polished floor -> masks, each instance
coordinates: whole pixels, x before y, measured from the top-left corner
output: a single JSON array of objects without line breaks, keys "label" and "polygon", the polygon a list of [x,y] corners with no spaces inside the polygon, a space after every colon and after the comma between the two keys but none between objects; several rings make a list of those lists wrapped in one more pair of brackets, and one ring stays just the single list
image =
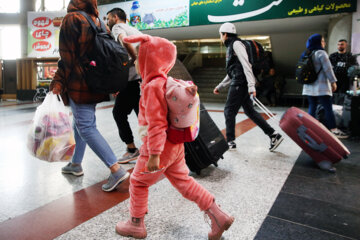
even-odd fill
[{"label": "polished floor", "polygon": [[[319,170],[313,162],[288,136],[274,153],[269,152],[269,138],[242,113],[237,115],[237,151],[227,151],[217,167],[212,166],[202,171],[201,176],[191,173],[193,177],[213,193],[222,208],[237,218],[232,227],[223,235],[225,239],[294,239],[298,240],[317,239],[360,239],[360,141],[352,139],[343,141],[352,153],[349,158],[337,164],[337,174],[331,174]],[[60,170],[66,163],[50,163],[39,160],[31,156],[26,149],[27,134],[38,103],[16,102],[0,102],[0,239],[127,239],[115,234],[115,226],[117,222],[128,218],[128,201],[127,182],[112,193],[106,193],[101,190],[101,184],[107,179],[109,171],[91,150],[87,148],[83,164],[85,174],[81,177],[63,175]],[[207,239],[207,233],[210,228],[195,204],[184,199],[171,185],[167,180],[163,179],[150,189],[149,212],[146,217],[148,235],[147,239]],[[126,146],[120,141],[112,114],[113,101],[98,104],[96,116],[98,128],[110,145],[119,158],[124,152]],[[204,104],[220,129],[225,129],[222,104]],[[129,119],[134,132],[137,132],[136,115],[132,114]],[[286,108],[273,107],[272,111],[277,114],[278,120]],[[124,167],[130,171],[135,165],[127,163]],[[135,142],[139,147],[141,143],[135,133]]]}]

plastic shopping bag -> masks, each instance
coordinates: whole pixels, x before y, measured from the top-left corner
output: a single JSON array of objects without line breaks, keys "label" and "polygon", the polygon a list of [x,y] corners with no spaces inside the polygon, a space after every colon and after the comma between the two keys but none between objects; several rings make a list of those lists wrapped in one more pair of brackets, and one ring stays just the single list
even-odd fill
[{"label": "plastic shopping bag", "polygon": [[37,108],[28,136],[27,146],[31,154],[37,158],[43,160],[50,162],[61,161],[67,161],[71,160],[75,147],[75,141],[68,108],[66,108],[60,97],[50,92],[46,96],[42,104]]}]

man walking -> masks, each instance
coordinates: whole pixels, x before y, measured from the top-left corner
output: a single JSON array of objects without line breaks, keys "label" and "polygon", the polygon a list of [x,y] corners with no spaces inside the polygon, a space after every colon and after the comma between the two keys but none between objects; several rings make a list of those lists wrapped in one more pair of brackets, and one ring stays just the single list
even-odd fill
[{"label": "man walking", "polygon": [[139,155],[139,151],[134,144],[134,138],[128,120],[128,115],[134,110],[137,116],[139,111],[140,87],[141,78],[136,72],[134,64],[137,57],[136,46],[129,43],[125,43],[122,39],[127,36],[143,34],[137,30],[137,29],[126,24],[126,13],[120,8],[114,8],[107,13],[107,23],[111,30],[115,40],[121,43],[128,51],[131,61],[129,72],[128,86],[124,91],[117,93],[113,110],[113,116],[116,122],[121,140],[128,146],[125,154],[117,161],[121,164],[136,160]]},{"label": "man walking", "polygon": [[335,104],[342,105],[344,100],[345,92],[350,89],[350,85],[351,83],[347,73],[349,68],[354,65],[358,65],[356,58],[349,52],[347,52],[347,41],[344,39],[340,39],[337,44],[338,52],[332,53],[329,58],[333,67],[334,72],[337,79],[337,84],[338,88],[334,93],[334,100]]},{"label": "man walking", "polygon": [[272,128],[253,107],[253,102],[249,96],[256,97],[255,84],[255,78],[251,66],[248,59],[248,55],[245,46],[237,36],[235,25],[231,23],[224,23],[219,30],[221,40],[227,48],[226,59],[226,68],[227,74],[223,81],[213,90],[214,94],[219,94],[219,91],[230,85],[224,111],[226,123],[226,135],[228,144],[230,149],[236,149],[235,136],[235,124],[236,116],[241,106],[243,107],[245,114],[263,130],[265,134],[270,137],[270,151],[274,151],[279,145],[283,141],[283,137]]}]

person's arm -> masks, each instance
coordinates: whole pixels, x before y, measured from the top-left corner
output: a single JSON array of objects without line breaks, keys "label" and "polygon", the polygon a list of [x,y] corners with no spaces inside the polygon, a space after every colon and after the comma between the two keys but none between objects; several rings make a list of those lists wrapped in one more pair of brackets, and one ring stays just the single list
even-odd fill
[{"label": "person's arm", "polygon": [[79,29],[81,29],[81,19],[75,14],[69,14],[65,16],[62,22],[60,30],[59,43],[59,52],[61,60],[58,63],[58,68],[50,85],[50,90],[55,94],[59,94],[63,92],[65,83],[69,78],[72,69],[76,61],[75,49],[79,47],[79,41],[80,33]]},{"label": "person's arm", "polygon": [[122,29],[120,25],[116,24],[118,25],[114,25],[112,29],[112,33],[116,41],[117,41],[123,45],[131,58],[132,62],[136,62],[135,61],[137,57],[136,50],[131,43],[127,43],[123,41],[123,38],[127,36],[127,35],[124,29]]},{"label": "person's arm", "polygon": [[49,89],[49,90],[53,92],[53,94],[60,94],[63,92],[64,86],[63,88],[65,76],[64,65],[61,59],[58,62],[58,68],[50,84]]},{"label": "person's arm", "polygon": [[216,86],[214,90],[214,94],[218,94],[219,92],[220,91],[225,88],[229,86],[231,82],[231,80],[229,76],[227,74],[224,79]]},{"label": "person's arm", "polygon": [[350,61],[350,66],[355,66],[353,65],[359,66],[358,62],[357,61],[357,57],[352,55],[351,53],[350,59],[349,63]]},{"label": "person's arm", "polygon": [[243,67],[244,72],[246,79],[248,83],[248,92],[251,93],[256,94],[255,86],[256,80],[252,70],[252,67],[248,59],[249,59],[248,56],[245,45],[239,41],[235,41],[233,47],[234,51]]},{"label": "person's arm", "polygon": [[146,148],[147,147],[149,154],[149,158],[148,167],[150,171],[159,170],[158,159],[157,155],[161,154],[164,148],[167,137],[166,131],[168,127],[167,115],[168,113],[167,103],[165,98],[164,85],[164,81],[153,80],[145,86],[143,95],[145,114],[145,118],[148,126],[147,131],[147,135],[148,139]]},{"label": "person's arm", "polygon": [[337,80],[334,73],[333,69],[328,56],[326,52],[324,51],[319,51],[315,53],[315,56],[318,56],[320,61],[322,70],[325,74],[326,78],[332,83],[335,83]]},{"label": "person's arm", "polygon": [[131,58],[132,63],[133,61],[134,63],[137,58],[137,55],[136,50],[131,43],[129,43],[123,42],[123,38],[127,36],[126,35],[122,33],[120,34],[119,34],[118,38],[119,42],[121,42],[126,49]]}]

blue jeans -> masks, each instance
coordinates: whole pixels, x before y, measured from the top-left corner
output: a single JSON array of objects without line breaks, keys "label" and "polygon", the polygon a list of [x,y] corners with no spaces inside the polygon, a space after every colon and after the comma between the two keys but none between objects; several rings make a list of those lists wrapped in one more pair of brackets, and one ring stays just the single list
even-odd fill
[{"label": "blue jeans", "polygon": [[109,145],[97,129],[96,124],[95,110],[96,104],[76,104],[73,100],[69,98],[70,105],[72,110],[74,122],[74,134],[76,145],[74,154],[72,159],[72,163],[81,164],[85,151],[86,145],[88,145],[104,163],[108,167],[110,167],[117,163],[117,159],[115,155]]},{"label": "blue jeans", "polygon": [[331,96],[325,95],[323,96],[306,96],[308,97],[309,107],[308,112],[311,116],[315,117],[318,101],[324,107],[326,122],[326,126],[329,130],[330,129],[336,128],[336,123],[335,118],[332,107],[332,101]]}]

